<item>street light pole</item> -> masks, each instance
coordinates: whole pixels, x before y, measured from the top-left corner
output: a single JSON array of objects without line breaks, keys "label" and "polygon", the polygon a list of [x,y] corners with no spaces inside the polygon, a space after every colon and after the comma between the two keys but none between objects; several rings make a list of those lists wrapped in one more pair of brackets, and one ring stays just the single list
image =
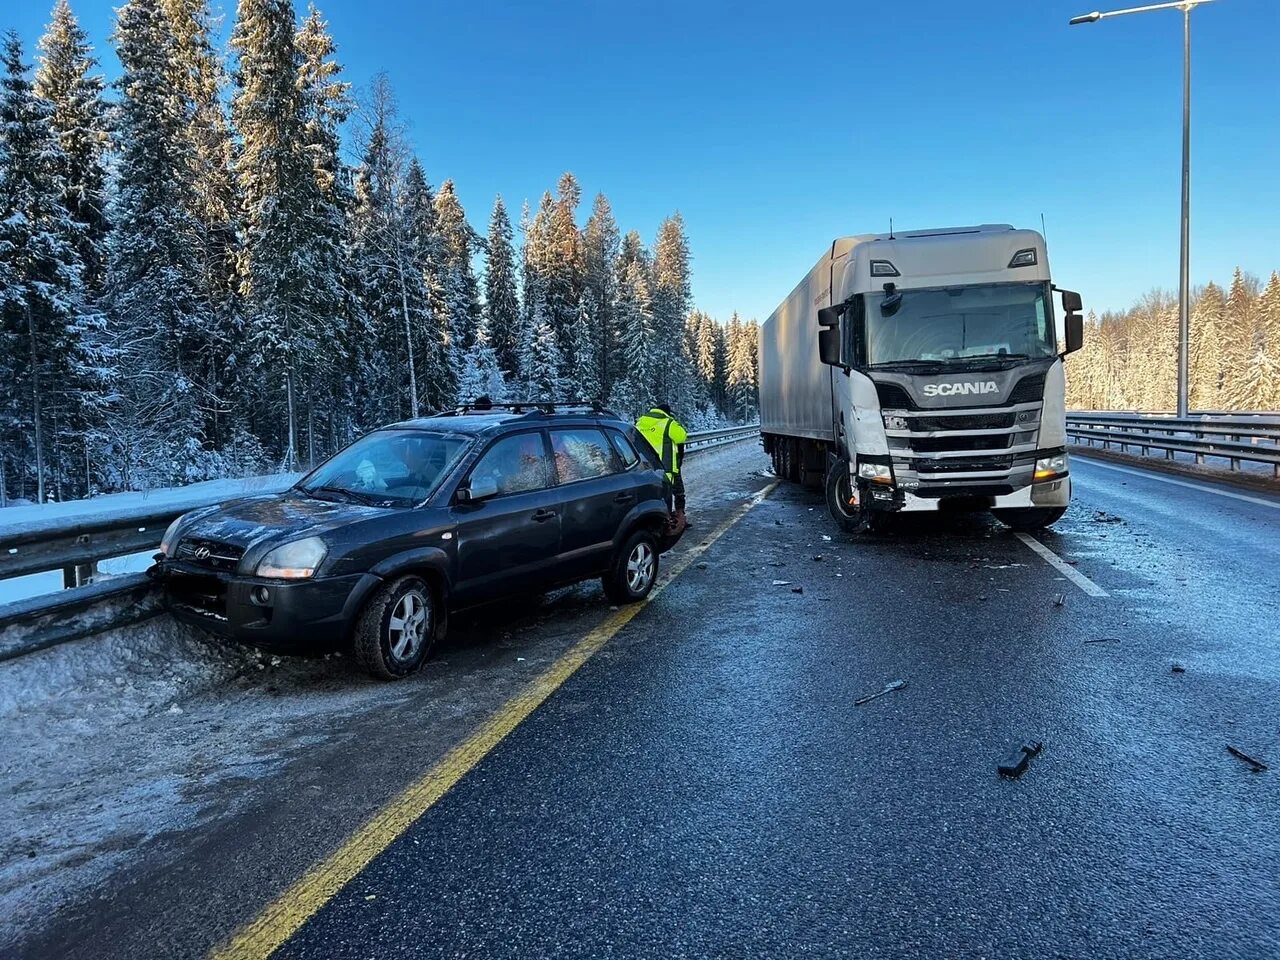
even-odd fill
[{"label": "street light pole", "polygon": [[1190,20],[1191,10],[1202,3],[1215,2],[1215,0],[1176,0],[1176,1],[1106,12],[1097,12],[1075,17],[1069,21],[1070,25],[1090,23],[1110,17],[1168,9],[1180,8],[1184,15],[1183,113],[1179,310],[1179,330],[1177,384],[1177,417],[1187,417],[1189,406],[1190,217],[1190,55],[1191,49]]}]

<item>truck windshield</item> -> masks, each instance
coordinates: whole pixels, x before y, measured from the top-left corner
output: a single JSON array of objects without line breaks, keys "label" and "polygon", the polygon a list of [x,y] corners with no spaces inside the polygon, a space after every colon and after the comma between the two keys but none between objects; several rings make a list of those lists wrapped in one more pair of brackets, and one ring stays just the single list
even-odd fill
[{"label": "truck windshield", "polygon": [[886,295],[881,293],[866,294],[866,320],[867,362],[869,367],[891,365],[966,366],[979,361],[994,362],[1050,357],[1056,355],[1056,341],[1047,282],[978,285],[898,291],[902,298],[897,312],[886,318],[879,309]]},{"label": "truck windshield", "polygon": [[377,431],[362,438],[338,453],[302,480],[297,487],[303,494],[320,499],[343,500],[372,506],[391,507],[411,506],[428,498],[448,473],[470,441],[465,438],[412,429]]}]

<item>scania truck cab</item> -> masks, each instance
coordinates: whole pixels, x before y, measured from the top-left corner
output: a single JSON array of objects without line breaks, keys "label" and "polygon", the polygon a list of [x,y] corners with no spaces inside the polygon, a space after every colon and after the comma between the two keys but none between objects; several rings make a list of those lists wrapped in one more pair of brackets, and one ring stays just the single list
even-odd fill
[{"label": "scania truck cab", "polygon": [[840,238],[761,328],[761,419],[764,444],[780,477],[824,489],[831,514],[848,530],[877,526],[894,513],[951,509],[988,510],[1015,530],[1051,525],[1065,513],[1071,489],[1066,443],[1064,357],[1081,346],[1083,330],[1080,295],[1052,286],[1043,236],[1004,224]]}]

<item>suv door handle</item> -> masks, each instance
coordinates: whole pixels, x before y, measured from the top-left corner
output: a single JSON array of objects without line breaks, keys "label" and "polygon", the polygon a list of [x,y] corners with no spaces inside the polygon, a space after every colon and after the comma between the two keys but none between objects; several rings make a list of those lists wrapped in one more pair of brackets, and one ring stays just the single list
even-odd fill
[{"label": "suv door handle", "polygon": [[632,502],[636,499],[635,494],[623,492],[617,494],[614,498],[614,503],[624,504]]},{"label": "suv door handle", "polygon": [[557,510],[540,509],[532,515],[532,519],[537,522],[544,522],[557,516]]}]

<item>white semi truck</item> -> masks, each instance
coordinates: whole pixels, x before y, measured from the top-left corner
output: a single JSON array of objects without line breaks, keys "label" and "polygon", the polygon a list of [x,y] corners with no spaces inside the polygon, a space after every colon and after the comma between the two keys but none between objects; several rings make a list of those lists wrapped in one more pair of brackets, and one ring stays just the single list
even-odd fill
[{"label": "white semi truck", "polygon": [[[1063,516],[1070,499],[1070,481],[1066,448],[1064,357],[1081,346],[1083,330],[1080,295],[1052,286],[1043,236],[1004,224],[839,238],[760,329],[760,398],[762,439],[779,477],[824,490],[832,516],[848,531],[879,526],[895,512],[986,509],[1015,530],[1045,527]],[[1061,294],[1062,312],[1054,310],[1054,291]]]}]

